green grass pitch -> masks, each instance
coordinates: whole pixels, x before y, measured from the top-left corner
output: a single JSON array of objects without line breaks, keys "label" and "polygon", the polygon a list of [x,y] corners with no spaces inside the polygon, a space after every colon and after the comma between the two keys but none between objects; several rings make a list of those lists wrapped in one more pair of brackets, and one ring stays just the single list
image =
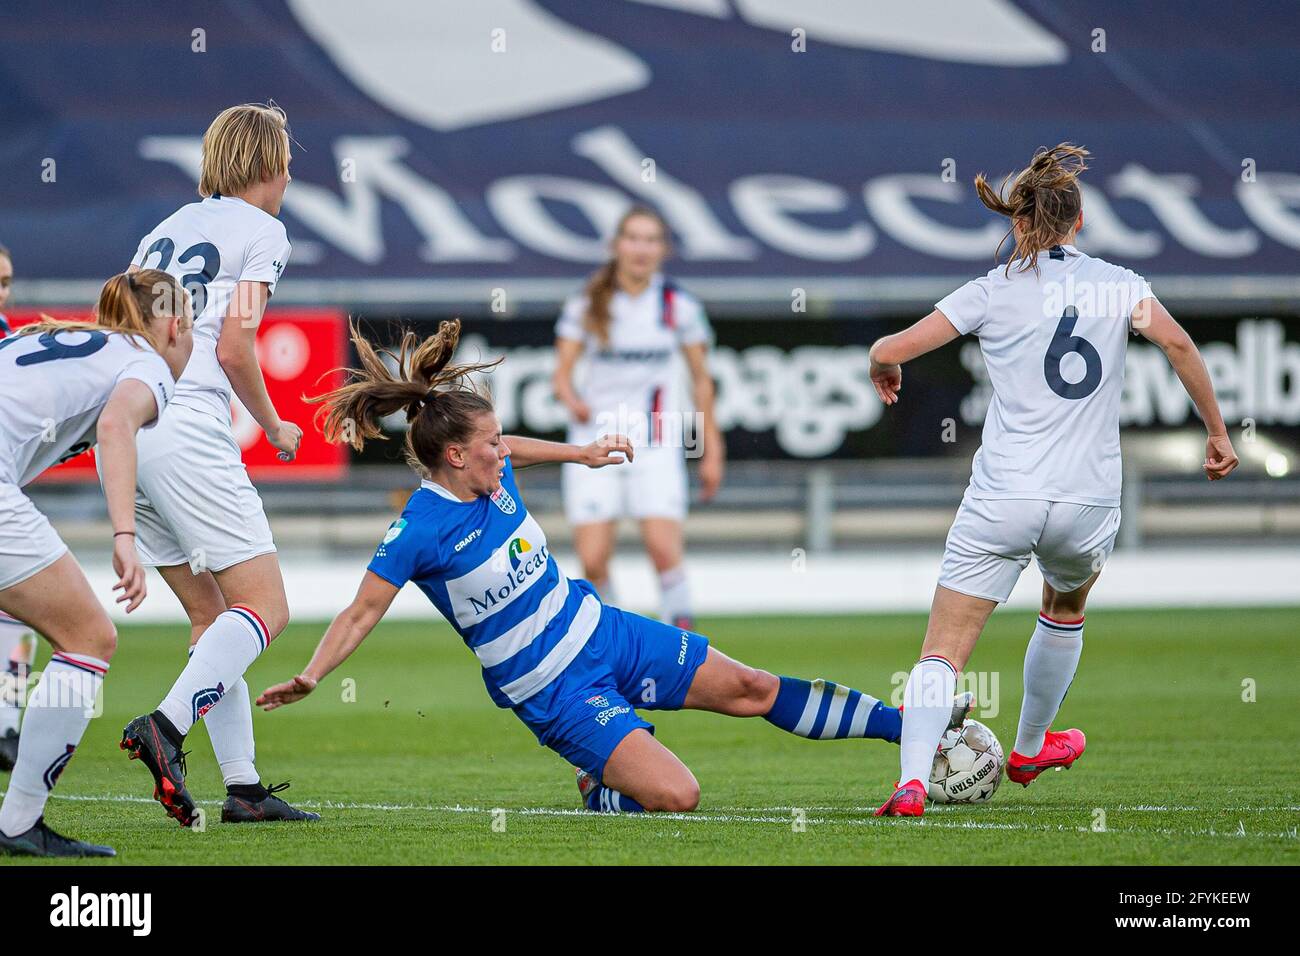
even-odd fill
[{"label": "green grass pitch", "polygon": [[[471,656],[443,623],[382,623],[357,654],[305,701],[273,713],[257,712],[258,764],[267,782],[293,781],[286,796],[325,815],[321,824],[221,825],[217,809],[224,790],[203,728],[190,735],[190,789],[210,815],[205,832],[185,832],[149,799],[149,774],[116,748],[123,723],[154,705],[182,665],[185,635],[181,627],[123,627],[103,703],[46,814],[57,830],[117,846],[119,864],[691,864],[724,863],[861,864],[1293,864],[1300,860],[1300,749],[1296,734],[1300,709],[1300,609],[1092,612],[1082,664],[1057,726],[1081,726],[1089,736],[1088,754],[1069,773],[1048,773],[1026,790],[1005,781],[990,805],[932,808],[923,820],[874,820],[869,812],[887,797],[897,772],[897,748],[879,741],[805,741],[763,723],[692,712],[653,715],[659,738],[691,765],[703,788],[701,808],[693,815],[620,817],[578,813],[572,772],[512,715],[491,705]],[[700,625],[717,647],[748,663],[780,673],[832,679],[887,698],[919,651],[923,615],[707,619]],[[1002,610],[994,616],[969,668],[998,679],[998,712],[979,714],[1010,751],[1018,712],[1022,653],[1035,617],[1031,612]],[[322,627],[295,623],[255,665],[247,678],[254,694],[305,665]],[[343,679],[355,681],[355,702],[344,702]],[[1243,700],[1243,682],[1254,682],[1254,702]],[[794,826],[794,807],[803,810],[804,826]]]}]

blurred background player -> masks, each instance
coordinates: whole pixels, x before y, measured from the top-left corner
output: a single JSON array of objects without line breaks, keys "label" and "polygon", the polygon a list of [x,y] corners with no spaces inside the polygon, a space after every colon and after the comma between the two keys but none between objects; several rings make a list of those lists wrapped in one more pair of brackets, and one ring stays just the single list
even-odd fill
[{"label": "blurred background player", "polygon": [[[498,706],[510,708],[540,740],[575,766],[583,804],[605,812],[690,811],[699,803],[699,785],[690,770],[650,732],[654,729],[635,710],[697,709],[741,717],[759,717],[795,735],[813,739],[896,738],[901,713],[868,694],[826,681],[781,677],[746,666],[710,647],[707,637],[603,604],[589,582],[566,578],[550,554],[544,533],[525,506],[512,470],[540,463],[568,463],[584,469],[630,468],[639,454],[625,436],[603,436],[583,446],[504,436],[490,400],[470,389],[467,376],[490,366],[449,366],[461,325],[443,321],[438,334],[423,341],[407,332],[391,372],[374,347],[354,330],[353,338],[362,364],[350,383],[322,397],[321,430],[333,441],[347,434],[355,447],[382,436],[379,419],[402,409],[411,423],[406,442],[408,459],[425,479],[382,540],[352,604],[334,619],[302,675],[263,691],[257,702],[270,709],[299,700],[348,657],[377,625],[406,581],[414,581],[477,655],[489,694]],[[949,702],[949,724],[959,724],[971,707],[970,694]]]},{"label": "blurred background player", "polygon": [[146,596],[146,573],[137,552],[134,508],[137,431],[158,420],[194,347],[186,294],[172,278],[154,269],[110,279],[100,292],[95,323],[39,322],[0,342],[0,400],[7,412],[0,421],[0,610],[33,625],[53,645],[53,655],[31,697],[16,763],[0,808],[0,853],[39,856],[114,856],[113,849],[66,838],[47,827],[42,816],[49,796],[85,732],[116,646],[116,629],[64,542],[21,489],[49,467],[97,443],[112,534],[112,565],[117,577],[118,602],[130,614]]},{"label": "blurred background player", "polygon": [[[593,274],[583,294],[568,299],[557,323],[554,392],[570,413],[568,441],[581,446],[606,433],[628,433],[637,449],[636,460],[623,468],[589,469],[575,463],[562,466],[564,507],[584,574],[607,602],[615,600],[609,573],[620,518],[637,519],[644,546],[659,578],[662,620],[690,630],[694,617],[684,563],[684,525],[689,497],[685,452],[687,442],[699,443],[701,500],[712,499],[723,479],[725,448],[715,417],[713,382],[707,366],[712,333],[701,303],[659,271],[670,252],[670,235],[665,221],[649,207],[635,206],[622,217],[612,242],[612,257]],[[680,402],[679,351],[689,370],[694,407],[701,428],[691,428]],[[581,385],[575,384],[575,367],[581,357],[586,367]]]},{"label": "blurred background player", "polygon": [[[899,786],[876,815],[921,816],[936,747],[947,726],[947,707],[958,677],[994,608],[1008,599],[1021,572],[1035,555],[1044,577],[1041,612],[1025,655],[1023,700],[1015,747],[1007,762],[1008,778],[1027,786],[1043,769],[1069,767],[1083,754],[1087,739],[1080,730],[1049,731],[1074,676],[1082,650],[1085,602],[1114,546],[1120,522],[1120,405],[1129,332],[1139,334],[1162,348],[1208,431],[1203,471],[1212,482],[1229,474],[1238,464],[1206,367],[1190,337],[1159,303],[1142,275],[1079,252],[1073,243],[1084,222],[1078,177],[1085,169],[1086,150],[1066,142],[1037,152],[1026,169],[1006,179],[996,193],[980,174],[974,182],[982,203],[1010,219],[1015,245],[1009,261],[943,298],[932,313],[903,332],[881,338],[871,349],[871,378],[886,405],[899,401],[902,365],[966,334],[977,335],[994,392],[967,490],[949,533],[922,651],[905,687]],[[1067,304],[1059,315],[1047,305],[1063,294]]]},{"label": "blurred background player", "polygon": [[[12,769],[17,758],[22,705],[24,700],[27,676],[34,661],[36,649],[36,633],[25,624],[0,611],[0,771],[8,771]],[[0,245],[0,340],[12,331],[4,311],[10,297],[14,274],[12,257],[7,247]]]},{"label": "blurred background player", "polygon": [[194,297],[195,354],[177,385],[175,402],[158,427],[140,438],[137,510],[142,558],[157,569],[184,606],[191,625],[191,657],[156,711],[129,722],[121,746],[147,765],[155,779],[155,798],[183,825],[189,826],[196,807],[185,786],[183,742],[194,723],[204,718],[227,790],[221,818],[226,822],[320,819],[291,807],[261,784],[256,768],[251,708],[244,672],[288,622],[288,605],[270,527],[231,430],[232,390],[286,461],[293,459],[303,434],[298,426],[281,419],[269,397],[255,350],[255,338],[267,303],[287,263],[291,247],[278,216],[289,176],[290,144],[285,113],[274,105],[245,104],[224,110],[204,133],[199,191],[202,201],[185,205],[141,240],[131,269],[157,267],[176,277]]}]

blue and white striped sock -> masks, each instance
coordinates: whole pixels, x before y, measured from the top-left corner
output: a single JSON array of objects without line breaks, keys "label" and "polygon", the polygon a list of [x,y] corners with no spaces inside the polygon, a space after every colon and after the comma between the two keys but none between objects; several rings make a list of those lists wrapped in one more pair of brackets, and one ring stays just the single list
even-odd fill
[{"label": "blue and white striped sock", "polygon": [[798,736],[813,739],[873,738],[897,742],[901,733],[902,719],[900,712],[868,694],[818,678],[811,681],[782,675],[778,693],[771,709],[764,717],[769,723]]},{"label": "blue and white striped sock", "polygon": [[587,795],[586,802],[587,808],[594,811],[605,813],[613,813],[617,812],[636,813],[644,812],[644,808],[638,802],[616,790],[601,785],[596,787]]}]

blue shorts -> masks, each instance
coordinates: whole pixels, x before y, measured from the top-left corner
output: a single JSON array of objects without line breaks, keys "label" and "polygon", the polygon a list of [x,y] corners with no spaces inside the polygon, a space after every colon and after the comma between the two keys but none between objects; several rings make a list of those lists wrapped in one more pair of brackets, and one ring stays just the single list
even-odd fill
[{"label": "blue shorts", "polygon": [[626,736],[638,727],[654,732],[653,726],[638,716],[635,709],[680,710],[698,669],[705,659],[709,643],[707,637],[606,605],[602,607],[600,622],[582,651],[550,685],[512,709],[546,747],[551,748],[571,763],[600,779],[609,756]]}]

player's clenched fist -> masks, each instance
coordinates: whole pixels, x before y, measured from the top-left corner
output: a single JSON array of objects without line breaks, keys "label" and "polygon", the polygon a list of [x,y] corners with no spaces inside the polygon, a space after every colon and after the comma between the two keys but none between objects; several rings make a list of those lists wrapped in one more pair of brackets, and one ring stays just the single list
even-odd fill
[{"label": "player's clenched fist", "polygon": [[269,442],[279,450],[278,458],[283,461],[292,461],[296,455],[302,439],[303,431],[299,426],[290,422],[282,421],[277,426],[266,430],[266,435]]},{"label": "player's clenched fist", "polygon": [[1239,461],[1227,434],[1209,435],[1207,442],[1206,459],[1203,466],[1208,479],[1212,481],[1224,478],[1236,468]]}]

